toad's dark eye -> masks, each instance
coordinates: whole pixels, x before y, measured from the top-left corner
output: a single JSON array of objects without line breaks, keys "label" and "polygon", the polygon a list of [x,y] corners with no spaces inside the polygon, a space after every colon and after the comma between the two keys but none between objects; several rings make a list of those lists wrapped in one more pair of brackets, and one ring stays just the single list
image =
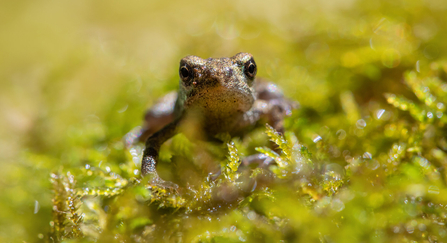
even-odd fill
[{"label": "toad's dark eye", "polygon": [[245,70],[244,68],[245,73],[248,77],[253,78],[255,77],[257,71],[257,67],[255,62],[253,58],[250,59],[250,60],[245,63]]},{"label": "toad's dark eye", "polygon": [[181,67],[180,72],[180,73],[183,79],[184,78],[188,78],[189,74],[189,72],[187,68],[185,67]]},{"label": "toad's dark eye", "polygon": [[248,70],[248,71],[250,74],[254,74],[255,68],[256,68],[254,64],[250,64]]},{"label": "toad's dark eye", "polygon": [[192,68],[188,66],[190,65],[185,64],[180,66],[179,73],[180,77],[184,83],[188,84],[190,80],[191,80],[193,75],[192,74]]}]

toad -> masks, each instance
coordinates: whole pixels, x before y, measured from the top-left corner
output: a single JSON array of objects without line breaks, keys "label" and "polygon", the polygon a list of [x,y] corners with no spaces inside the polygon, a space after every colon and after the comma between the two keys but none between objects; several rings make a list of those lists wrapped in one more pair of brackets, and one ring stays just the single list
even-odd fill
[{"label": "toad", "polygon": [[[285,98],[281,90],[274,84],[256,77],[258,68],[252,55],[248,53],[238,53],[232,57],[226,58],[213,58],[205,59],[195,56],[188,56],[181,59],[179,69],[179,90],[168,94],[163,97],[150,109],[146,113],[143,127],[138,138],[141,141],[145,141],[145,147],[142,160],[141,169],[142,176],[151,176],[151,183],[159,185],[170,184],[160,178],[156,170],[160,147],[166,141],[178,133],[180,124],[189,116],[200,116],[200,126],[207,139],[214,139],[217,134],[227,133],[233,136],[242,136],[257,125],[267,123],[281,133],[284,131],[283,124],[283,119],[291,114],[292,109],[296,106],[295,103]],[[258,155],[252,155],[243,160],[244,164],[265,160],[266,156]]]}]

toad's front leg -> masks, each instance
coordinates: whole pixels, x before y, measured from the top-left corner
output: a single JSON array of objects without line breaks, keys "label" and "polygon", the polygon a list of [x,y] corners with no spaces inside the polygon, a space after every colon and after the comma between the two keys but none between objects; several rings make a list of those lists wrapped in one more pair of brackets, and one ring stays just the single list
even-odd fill
[{"label": "toad's front leg", "polygon": [[145,145],[145,149],[143,153],[143,160],[142,158],[141,172],[143,177],[150,176],[150,183],[153,184],[165,187],[178,187],[173,183],[167,182],[160,178],[156,170],[156,165],[158,161],[159,151],[162,144],[170,138],[177,134],[178,130],[178,126],[180,122],[181,118],[176,119],[148,138]]}]

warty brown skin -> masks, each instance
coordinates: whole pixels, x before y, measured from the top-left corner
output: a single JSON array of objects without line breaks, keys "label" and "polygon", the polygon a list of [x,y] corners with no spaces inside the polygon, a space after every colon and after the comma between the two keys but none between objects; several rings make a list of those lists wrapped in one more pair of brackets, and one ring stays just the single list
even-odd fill
[{"label": "warty brown skin", "polygon": [[[146,113],[144,126],[138,139],[142,141],[146,140],[145,149],[143,155],[141,171],[143,176],[150,175],[154,184],[170,186],[168,182],[163,181],[156,172],[156,167],[160,146],[167,140],[178,133],[179,124],[189,115],[200,116],[200,125],[207,137],[211,138],[220,133],[228,133],[233,136],[240,136],[262,121],[266,122],[279,131],[283,133],[283,118],[291,114],[295,104],[284,97],[281,91],[272,83],[256,79],[257,67],[252,55],[248,53],[239,53],[229,58],[213,58],[205,59],[195,56],[188,56],[180,60],[179,74],[180,78],[178,93],[170,93],[165,96]],[[249,156],[249,161],[245,160],[244,164],[252,162],[262,163],[266,156]]]}]

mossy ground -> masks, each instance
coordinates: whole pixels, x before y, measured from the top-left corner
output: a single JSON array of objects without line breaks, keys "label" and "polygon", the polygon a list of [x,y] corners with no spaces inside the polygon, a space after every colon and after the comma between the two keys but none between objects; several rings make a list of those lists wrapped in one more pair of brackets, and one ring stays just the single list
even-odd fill
[{"label": "mossy ground", "polygon": [[[130,1],[3,1],[0,27],[0,115],[0,209],[0,242],[161,242],[447,242],[447,195],[447,113],[447,2],[438,0],[390,1],[229,1],[225,3],[214,1]],[[240,51],[253,53],[258,65],[258,76],[270,79],[283,88],[286,96],[300,103],[300,107],[285,121],[286,133],[284,138],[268,127],[259,127],[243,139],[233,138],[223,146],[191,140],[189,136],[178,135],[161,148],[159,170],[162,177],[181,185],[178,192],[157,187],[147,188],[147,181],[141,179],[138,168],[142,146],[124,147],[123,136],[141,123],[143,112],[160,97],[177,86],[179,59],[189,54],[205,57],[231,56]],[[266,169],[240,166],[239,158],[262,151],[277,162]],[[270,139],[283,151],[277,154],[269,149]],[[223,172],[216,178],[208,173],[218,171],[220,165]]]}]

